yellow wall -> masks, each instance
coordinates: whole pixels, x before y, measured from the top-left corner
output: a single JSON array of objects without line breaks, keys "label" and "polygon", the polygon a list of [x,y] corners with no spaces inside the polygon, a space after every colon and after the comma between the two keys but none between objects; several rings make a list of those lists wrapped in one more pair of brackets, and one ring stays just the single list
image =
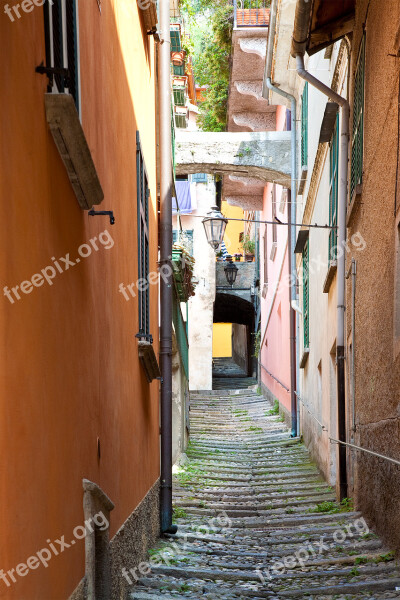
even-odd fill
[{"label": "yellow wall", "polygon": [[213,357],[232,357],[232,323],[213,323]]},{"label": "yellow wall", "polygon": [[[244,229],[244,221],[229,221],[226,230],[224,238],[225,244],[229,254],[242,253],[243,251],[239,241],[239,235]],[[221,210],[225,217],[232,218],[243,219],[243,210],[239,207],[232,206],[223,200]]]}]

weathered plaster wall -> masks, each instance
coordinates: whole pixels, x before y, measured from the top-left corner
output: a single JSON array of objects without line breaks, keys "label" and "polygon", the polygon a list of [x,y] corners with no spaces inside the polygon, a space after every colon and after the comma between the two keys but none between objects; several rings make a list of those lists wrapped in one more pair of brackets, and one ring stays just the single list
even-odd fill
[{"label": "weathered plaster wall", "polygon": [[[107,249],[99,244],[99,250],[58,276],[13,304],[2,296],[0,312],[0,330],[2,339],[0,450],[4,465],[0,477],[0,498],[4,509],[0,522],[0,565],[8,571],[63,534],[69,543],[74,527],[83,524],[82,478],[98,483],[116,504],[111,516],[111,537],[122,526],[159,477],[159,382],[148,383],[139,364],[135,335],[138,330],[138,298],[126,301],[118,291],[119,283],[137,282],[136,150],[135,131],[141,131],[144,155],[150,180],[150,270],[157,270],[157,254],[154,41],[143,29],[135,2],[127,14],[120,3],[103,0],[101,15],[96,2],[79,1],[82,123],[105,195],[101,208],[114,210],[116,222],[112,227],[106,217],[91,218],[79,206],[45,119],[44,98],[48,79],[34,70],[45,58],[43,7],[38,6],[12,23],[4,13],[0,20],[0,47],[3,58],[0,92],[2,100],[2,126],[0,196],[8,202],[0,244],[2,285],[15,286],[52,263],[51,257],[77,257],[77,248],[107,229],[115,244]],[[43,566],[32,571],[8,589],[2,582],[2,595],[6,600],[68,598],[84,574],[84,539]],[[156,355],[158,351],[158,285],[150,287],[150,323]]]},{"label": "weathered plaster wall", "polygon": [[[363,251],[352,250],[351,256],[357,261],[356,314],[355,332],[356,338],[355,373],[356,383],[356,444],[400,460],[400,352],[394,329],[395,311],[395,284],[396,228],[399,217],[400,201],[397,197],[397,214],[394,213],[396,182],[396,162],[398,143],[397,119],[400,64],[398,59],[390,56],[398,51],[399,41],[400,5],[389,0],[361,0],[356,5],[356,25],[353,38],[352,69],[353,75],[364,22],[366,22],[366,73],[365,82],[364,173],[360,207],[348,232],[350,236],[360,232],[367,245]],[[354,491],[357,504],[389,542],[400,546],[400,472],[386,462],[358,453],[348,460],[355,480]],[[347,331],[350,340],[351,328],[351,311],[347,310]],[[350,308],[350,281],[347,288],[347,303]]]},{"label": "weathered plaster wall", "polygon": [[[215,204],[215,185],[210,177],[208,183],[195,183],[195,206],[192,215],[182,215],[181,220],[183,230],[193,230],[193,252],[196,259],[194,270],[194,276],[199,280],[195,295],[189,299],[189,316],[188,320],[189,338],[189,384],[191,390],[212,390],[212,341],[213,319],[213,305],[215,297],[215,253],[207,241],[202,221],[197,215],[204,216],[210,211],[211,206]],[[174,221],[175,230],[177,226],[175,216]]]}]

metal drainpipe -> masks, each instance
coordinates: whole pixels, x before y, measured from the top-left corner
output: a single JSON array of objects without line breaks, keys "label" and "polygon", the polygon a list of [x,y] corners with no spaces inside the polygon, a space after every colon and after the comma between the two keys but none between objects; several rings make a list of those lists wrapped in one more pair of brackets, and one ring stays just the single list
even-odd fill
[{"label": "metal drainpipe", "polygon": [[[160,363],[162,379],[161,390],[161,458],[160,491],[160,527],[162,533],[169,532],[173,533],[177,530],[172,525],[172,294],[173,290],[172,281],[172,268],[168,275],[160,278]],[[168,0],[163,0],[160,4],[160,30],[161,36],[159,70],[160,139],[160,169],[161,173],[160,192],[160,265],[170,265],[172,249],[172,142],[171,125],[171,92],[170,69],[170,9]]]},{"label": "metal drainpipe", "polygon": [[[350,106],[348,100],[339,95],[308,72],[304,66],[304,54],[296,54],[296,70],[300,77],[308,82],[332,100],[338,103],[342,110],[339,168],[338,217],[338,238],[337,245],[342,252],[338,252],[337,267],[337,390],[338,427],[338,436],[340,441],[346,442],[346,416],[345,393],[345,269],[346,217],[348,177],[348,158]],[[347,496],[346,446],[339,444],[339,472],[340,494],[341,500]]]},{"label": "metal drainpipe", "polygon": [[[296,281],[297,276],[296,269],[296,262],[294,252],[296,241],[296,227],[289,224],[296,223],[297,183],[297,138],[296,121],[297,103],[295,97],[279,88],[274,85],[271,80],[273,49],[274,44],[277,9],[277,0],[272,0],[270,11],[270,18],[266,61],[262,94],[263,98],[268,98],[268,90],[272,90],[277,94],[289,100],[291,104],[291,181],[290,204],[290,212],[288,209],[288,252],[290,273],[292,282]],[[296,437],[299,433],[299,425],[296,390],[296,372],[297,368],[296,351],[296,314],[292,306],[292,301],[297,301],[296,291],[296,287],[293,283],[290,287],[290,360],[291,382],[291,419],[292,427],[291,436]]]},{"label": "metal drainpipe", "polygon": [[349,269],[346,275],[347,280],[352,275],[352,313],[351,317],[352,329],[352,349],[351,353],[352,357],[351,374],[351,394],[352,416],[352,440],[354,443],[354,434],[356,430],[355,409],[355,311],[356,289],[356,284],[357,264],[356,260],[352,258],[351,264]]}]

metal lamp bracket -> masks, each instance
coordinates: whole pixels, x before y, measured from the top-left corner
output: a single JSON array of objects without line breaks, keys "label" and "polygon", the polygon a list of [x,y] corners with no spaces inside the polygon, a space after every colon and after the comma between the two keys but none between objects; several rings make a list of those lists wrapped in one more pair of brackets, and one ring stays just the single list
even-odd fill
[{"label": "metal lamp bracket", "polygon": [[115,218],[113,214],[113,211],[96,211],[93,209],[91,209],[88,213],[88,215],[93,216],[109,216],[111,225],[115,224]]}]

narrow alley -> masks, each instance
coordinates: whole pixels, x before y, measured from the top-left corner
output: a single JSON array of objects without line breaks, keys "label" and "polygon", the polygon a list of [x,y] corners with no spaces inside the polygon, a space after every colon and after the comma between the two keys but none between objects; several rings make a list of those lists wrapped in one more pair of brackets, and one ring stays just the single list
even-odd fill
[{"label": "narrow alley", "polygon": [[130,596],[130,600],[141,600],[187,598],[210,600],[222,599],[269,598],[276,600],[290,598],[380,600],[399,597],[400,581],[400,568],[393,555],[369,529],[361,514],[353,510],[351,501],[336,503],[334,491],[325,482],[309,458],[307,450],[298,439],[292,439],[276,408],[252,388],[192,393],[191,436],[185,461],[174,477],[174,513],[178,531],[176,535],[169,535],[150,551],[152,573],[140,578]]}]

